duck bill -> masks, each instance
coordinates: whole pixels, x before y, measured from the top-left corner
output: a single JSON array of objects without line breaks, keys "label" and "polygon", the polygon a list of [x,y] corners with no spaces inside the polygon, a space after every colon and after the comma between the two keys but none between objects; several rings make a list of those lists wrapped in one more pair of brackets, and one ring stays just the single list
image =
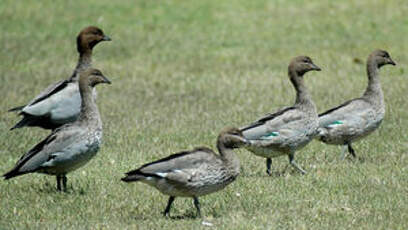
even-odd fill
[{"label": "duck bill", "polygon": [[241,143],[235,145],[237,146],[234,147],[239,148],[244,147],[249,145],[250,143],[250,141],[245,138],[240,136],[236,136],[237,140],[238,138]]},{"label": "duck bill", "polygon": [[111,82],[107,77],[103,76],[103,82],[101,83],[112,84]]},{"label": "duck bill", "polygon": [[112,41],[112,40],[109,36],[105,35],[104,36],[102,39],[104,41]]},{"label": "duck bill", "polygon": [[388,64],[390,64],[394,66],[396,65],[396,62],[395,62],[390,58],[389,57]]},{"label": "duck bill", "polygon": [[319,71],[321,71],[321,68],[316,65],[312,63],[310,65],[312,70]]}]

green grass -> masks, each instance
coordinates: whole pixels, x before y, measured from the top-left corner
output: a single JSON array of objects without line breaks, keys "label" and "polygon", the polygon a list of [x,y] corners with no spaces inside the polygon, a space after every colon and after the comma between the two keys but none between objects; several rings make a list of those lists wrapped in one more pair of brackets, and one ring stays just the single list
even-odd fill
[{"label": "green grass", "polygon": [[[68,175],[69,191],[66,195],[55,190],[55,177],[33,174],[0,182],[0,229],[212,229],[408,229],[408,131],[408,116],[406,64],[408,60],[407,37],[408,19],[406,15],[408,4],[406,0],[304,1],[253,1],[241,0],[219,1],[113,1],[103,0],[81,1],[25,1],[3,0],[0,6],[0,125],[0,172],[4,173],[12,167],[19,157],[47,135],[47,131],[36,129],[7,130],[20,119],[6,110],[25,103],[50,83],[70,76],[76,62],[75,35],[86,25],[99,25],[114,41],[96,46],[94,54],[94,66],[102,70],[113,81],[112,85],[99,87],[98,105],[104,120],[104,143],[98,155],[84,167]],[[313,142],[297,153],[297,162],[309,172],[305,177],[289,169],[283,176],[266,177],[264,159],[256,157],[243,149],[236,152],[242,163],[241,177],[223,191],[201,198],[203,219],[191,218],[195,212],[191,199],[176,199],[172,212],[176,219],[165,219],[161,215],[168,198],[145,184],[126,184],[119,181],[123,173],[142,164],[178,151],[202,145],[213,147],[217,133],[225,126],[240,126],[250,122],[264,114],[294,102],[294,91],[287,78],[287,65],[292,57],[307,54],[324,70],[307,74],[306,81],[318,109],[322,111],[361,94],[366,85],[365,66],[352,61],[356,58],[363,60],[376,48],[385,48],[399,65],[381,68],[383,88],[387,105],[386,117],[379,130],[355,145],[357,153],[364,161],[339,161],[340,148]],[[273,159],[273,171],[282,171],[287,164],[287,157]],[[212,227],[203,226],[202,220],[212,223]]]}]

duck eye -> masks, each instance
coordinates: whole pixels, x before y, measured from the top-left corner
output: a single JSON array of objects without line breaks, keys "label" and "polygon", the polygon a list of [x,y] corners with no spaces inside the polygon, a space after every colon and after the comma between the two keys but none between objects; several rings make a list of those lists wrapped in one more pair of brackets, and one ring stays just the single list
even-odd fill
[{"label": "duck eye", "polygon": [[311,60],[309,59],[304,59],[304,62],[307,63],[311,63]]},{"label": "duck eye", "polygon": [[102,34],[101,31],[95,30],[93,32],[92,30],[92,35],[98,35]]}]

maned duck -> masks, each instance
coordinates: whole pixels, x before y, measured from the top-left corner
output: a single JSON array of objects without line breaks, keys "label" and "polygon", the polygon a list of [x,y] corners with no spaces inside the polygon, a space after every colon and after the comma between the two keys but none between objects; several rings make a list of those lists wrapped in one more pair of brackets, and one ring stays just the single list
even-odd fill
[{"label": "maned duck", "polygon": [[317,139],[327,144],[338,145],[343,145],[341,159],[344,159],[347,150],[354,157],[356,157],[355,151],[352,147],[352,142],[356,141],[368,135],[380,126],[385,114],[385,109],[384,98],[380,82],[379,73],[379,69],[383,66],[388,64],[392,65],[396,65],[387,52],[383,50],[376,50],[368,56],[367,65],[368,85],[362,97],[356,98],[348,101],[319,115],[319,125]]},{"label": "maned duck", "polygon": [[293,106],[284,108],[275,113],[269,114],[253,123],[240,129],[245,137],[251,143],[245,148],[257,155],[266,158],[267,173],[271,176],[271,158],[280,156],[286,154],[289,158],[290,164],[303,174],[307,172],[295,163],[294,158],[295,151],[303,147],[311,141],[316,133],[318,126],[318,118],[315,105],[312,100],[304,83],[303,75],[309,71],[320,71],[321,69],[313,63],[310,57],[304,56],[298,56],[292,60],[288,68],[288,75],[296,91],[296,100]]},{"label": "maned duck", "polygon": [[190,151],[186,151],[174,154],[154,162],[146,164],[135,170],[128,172],[122,180],[126,182],[140,181],[154,187],[164,194],[170,196],[166,207],[163,214],[168,217],[172,203],[176,197],[192,197],[194,200],[194,204],[197,210],[197,215],[201,216],[198,197],[215,192],[222,189],[235,180],[239,173],[240,166],[238,159],[233,151],[234,148],[238,148],[247,144],[247,140],[243,136],[241,132],[236,128],[226,128],[219,134],[217,142],[217,147],[220,154],[218,155],[210,149],[205,147],[200,147]]},{"label": "maned duck", "polygon": [[21,157],[12,170],[3,175],[5,179],[9,179],[21,175],[35,172],[56,175],[57,181],[57,189],[61,191],[61,180],[62,182],[63,190],[66,191],[66,183],[67,181],[66,174],[84,165],[98,152],[102,139],[102,123],[99,112],[92,93],[92,88],[100,83],[105,83],[110,84],[110,82],[99,70],[90,68],[84,72],[80,72],[79,87],[82,103],[79,117],[75,122],[66,124],[54,130],[51,134]]},{"label": "maned duck", "polygon": [[37,126],[46,129],[55,129],[62,125],[77,120],[81,106],[81,99],[78,87],[78,77],[81,72],[91,67],[92,55],[92,50],[95,45],[102,41],[110,41],[111,39],[103,33],[101,29],[90,25],[82,30],[77,37],[77,49],[79,53],[79,59],[76,67],[72,75],[69,79],[60,81],[49,86],[25,106],[21,106],[8,110],[11,111],[19,112],[23,117],[18,123],[11,128],[11,130],[27,126]]}]

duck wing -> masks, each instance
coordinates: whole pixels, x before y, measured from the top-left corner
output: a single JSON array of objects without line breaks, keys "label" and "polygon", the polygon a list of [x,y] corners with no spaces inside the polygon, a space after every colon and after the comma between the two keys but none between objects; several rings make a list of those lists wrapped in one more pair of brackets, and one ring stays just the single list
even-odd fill
[{"label": "duck wing", "polygon": [[46,99],[52,95],[64,89],[70,81],[68,80],[62,80],[50,85],[39,94],[26,105],[16,107],[9,110],[9,112],[15,112],[22,111],[24,108],[32,106],[39,102],[40,102]]},{"label": "duck wing", "polygon": [[75,149],[75,145],[80,145],[84,141],[83,136],[85,129],[74,126],[66,125],[60,128],[55,130],[48,136],[42,141],[36,145],[21,157],[16,164],[14,168],[7,173],[2,175],[7,179],[20,175],[27,173],[34,172],[40,169],[44,163],[50,160],[54,157],[56,153],[62,153],[68,149]]},{"label": "duck wing", "polygon": [[266,115],[266,116],[245,127],[241,128],[241,130],[243,133],[244,137],[250,140],[268,140],[273,138],[277,136],[290,136],[295,131],[299,128],[298,122],[304,118],[304,114],[295,107],[287,107],[275,113]]},{"label": "duck wing", "polygon": [[328,128],[336,126],[346,125],[348,124],[359,123],[363,120],[368,119],[369,114],[372,112],[372,108],[369,102],[361,98],[357,98],[346,102],[334,108],[330,109],[323,113],[319,114],[319,126]]},{"label": "duck wing", "polygon": [[131,181],[135,181],[143,179],[154,178],[165,178],[177,182],[184,183],[190,181],[193,176],[194,178],[195,171],[200,167],[204,167],[208,164],[216,162],[219,160],[217,155],[209,148],[201,147],[202,148],[197,148],[191,151],[185,151],[174,154],[162,159],[146,164],[135,170],[133,170],[127,173],[125,178],[122,178],[122,180],[127,182]]},{"label": "duck wing", "polygon": [[77,82],[73,82],[69,80],[62,82],[48,94],[38,98],[23,108],[20,113],[23,117],[11,130],[27,126],[38,126],[47,129],[54,129],[66,123],[75,121],[80,111],[81,99]]},{"label": "duck wing", "polygon": [[382,120],[381,116],[376,116],[377,113],[374,109],[370,103],[363,99],[354,99],[324,113],[319,116],[319,122],[318,137],[321,138],[327,135],[331,136],[344,137],[351,137],[360,135],[376,128],[380,124]]}]

